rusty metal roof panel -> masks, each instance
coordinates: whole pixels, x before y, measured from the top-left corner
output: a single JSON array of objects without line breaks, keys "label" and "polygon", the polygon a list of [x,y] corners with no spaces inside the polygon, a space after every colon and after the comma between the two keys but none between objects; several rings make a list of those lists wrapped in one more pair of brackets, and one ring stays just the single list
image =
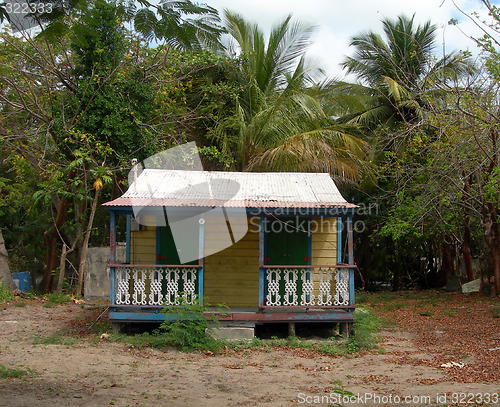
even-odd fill
[{"label": "rusty metal roof panel", "polygon": [[187,171],[172,170],[144,169],[123,196],[103,205],[108,206],[186,206],[209,207],[217,206],[238,207],[301,208],[352,208],[357,206],[349,203],[343,198],[329,174],[323,173],[276,173]]}]

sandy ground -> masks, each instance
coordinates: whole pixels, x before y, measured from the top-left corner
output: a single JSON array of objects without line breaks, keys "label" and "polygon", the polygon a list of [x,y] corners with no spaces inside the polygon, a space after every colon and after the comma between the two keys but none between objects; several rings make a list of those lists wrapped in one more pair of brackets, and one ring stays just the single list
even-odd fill
[{"label": "sandy ground", "polygon": [[[439,361],[419,348],[414,333],[401,331],[398,327],[383,331],[385,354],[376,352],[354,357],[330,357],[295,349],[251,350],[215,355],[199,353],[186,354],[174,350],[136,349],[124,343],[93,339],[82,331],[83,336],[71,345],[52,344],[34,345],[33,336],[47,337],[62,332],[74,334],[100,313],[89,304],[81,305],[72,303],[45,308],[40,301],[29,301],[27,306],[20,307],[9,304],[0,307],[0,365],[11,368],[31,369],[33,373],[23,378],[0,378],[0,406],[12,407],[79,406],[257,406],[336,405],[335,383],[340,379],[344,388],[359,397],[341,404],[348,405],[483,405],[467,403],[465,398],[452,393],[500,393],[500,386],[497,380],[479,383],[459,383],[452,381],[446,369],[439,368]],[[489,405],[500,405],[494,398]],[[453,402],[454,396],[459,402],[462,397],[463,404]]]}]

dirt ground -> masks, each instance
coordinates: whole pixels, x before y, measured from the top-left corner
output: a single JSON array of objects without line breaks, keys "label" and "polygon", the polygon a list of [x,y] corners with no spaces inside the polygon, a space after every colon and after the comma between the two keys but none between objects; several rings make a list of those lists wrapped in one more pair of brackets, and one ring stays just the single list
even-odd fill
[{"label": "dirt ground", "polygon": [[[46,307],[41,300],[25,300],[26,306],[17,306],[14,302],[0,307],[0,365],[9,368],[30,369],[30,374],[21,378],[0,378],[0,407],[93,406],[257,406],[336,405],[336,401],[346,406],[439,405],[500,405],[500,319],[496,313],[500,302],[493,300],[476,300],[456,294],[445,305],[437,307],[429,304],[427,309],[417,300],[400,297],[392,300],[390,310],[373,300],[370,305],[393,321],[393,325],[382,332],[382,350],[351,357],[330,357],[300,349],[255,349],[221,354],[185,353],[174,350],[138,349],[121,342],[113,342],[93,337],[86,328],[103,311],[92,303],[79,304],[71,303]],[[34,338],[55,336],[74,338],[66,344],[34,344]],[[355,394],[348,399],[338,400],[338,379],[345,390]],[[471,403],[470,393],[483,396],[488,403]],[[442,364],[452,362],[464,364],[446,368]]]}]

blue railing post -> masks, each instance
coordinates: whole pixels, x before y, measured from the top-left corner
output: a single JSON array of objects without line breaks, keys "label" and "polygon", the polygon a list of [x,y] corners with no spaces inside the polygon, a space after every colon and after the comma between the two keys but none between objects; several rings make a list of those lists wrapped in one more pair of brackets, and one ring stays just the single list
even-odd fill
[{"label": "blue railing post", "polygon": [[131,246],[131,215],[127,213],[126,218],[126,261],[124,261],[128,264],[130,264]]},{"label": "blue railing post", "polygon": [[[348,253],[349,265],[354,265],[353,240],[353,234],[352,215],[349,215],[347,219],[348,244]],[[354,275],[354,269],[350,267],[349,272],[349,291],[350,305],[355,305],[355,298]]]},{"label": "blue railing post", "polygon": [[198,297],[200,305],[203,305],[204,287],[204,229],[205,219],[200,216],[199,225],[199,256],[198,254],[199,259],[198,282]]},{"label": "blue railing post", "polygon": [[264,258],[264,214],[260,212],[259,219],[259,307],[264,306],[265,283],[265,279]]},{"label": "blue railing post", "polygon": [[342,217],[337,217],[337,264],[341,264],[342,262]]},{"label": "blue railing post", "polygon": [[110,302],[113,306],[115,303],[115,269],[112,265],[116,263],[116,225],[115,212],[110,210],[110,265],[111,263],[110,270]]}]

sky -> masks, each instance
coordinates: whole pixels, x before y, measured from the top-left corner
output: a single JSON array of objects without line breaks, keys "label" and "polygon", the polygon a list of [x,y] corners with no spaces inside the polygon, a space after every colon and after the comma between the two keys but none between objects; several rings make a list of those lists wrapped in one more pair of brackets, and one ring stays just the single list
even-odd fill
[{"label": "sky", "polygon": [[[430,21],[438,27],[436,42],[436,53],[442,53],[443,47],[449,52],[455,50],[468,50],[477,55],[477,49],[472,41],[466,35],[479,37],[480,33],[470,17],[472,12],[478,12],[487,19],[487,12],[479,0],[203,0],[197,2],[207,4],[222,12],[225,8],[240,14],[247,20],[256,23],[267,33],[272,25],[280,21],[290,13],[295,18],[309,22],[317,27],[308,55],[321,67],[325,69],[329,77],[344,78],[346,73],[338,65],[354,51],[348,46],[352,37],[368,31],[383,33],[381,20],[385,18],[395,19],[402,14],[411,17],[414,13],[416,22],[420,24]],[[458,25],[448,25],[449,20],[453,18],[459,21]],[[500,0],[492,0],[492,4],[499,4]]]}]

